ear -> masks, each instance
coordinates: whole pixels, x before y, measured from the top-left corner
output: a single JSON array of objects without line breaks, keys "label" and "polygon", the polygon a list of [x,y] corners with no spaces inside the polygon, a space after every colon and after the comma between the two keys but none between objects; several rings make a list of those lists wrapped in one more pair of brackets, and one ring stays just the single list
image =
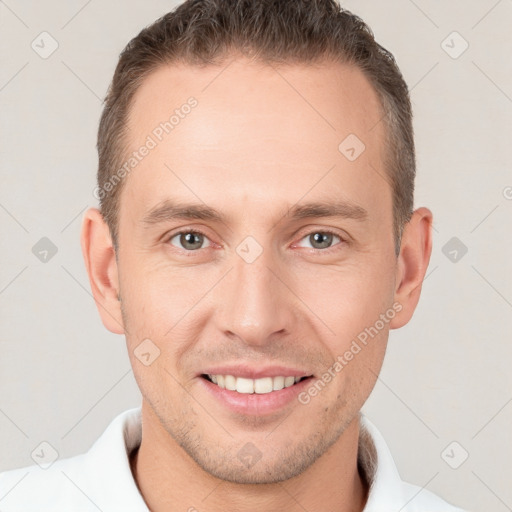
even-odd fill
[{"label": "ear", "polygon": [[394,300],[401,305],[402,309],[398,312],[390,323],[392,329],[399,328],[406,324],[411,318],[419,300],[422,285],[430,259],[432,247],[432,237],[431,233],[432,223],[432,212],[428,209],[423,207],[414,211],[410,220],[406,225],[403,232],[397,266],[395,294]]},{"label": "ear", "polygon": [[83,219],[81,237],[81,247],[93,295],[95,301],[104,326],[110,331],[117,334],[124,334],[124,329],[121,311],[121,304],[118,298],[119,290],[118,270],[115,252],[108,227],[98,209],[90,208],[85,214]]}]

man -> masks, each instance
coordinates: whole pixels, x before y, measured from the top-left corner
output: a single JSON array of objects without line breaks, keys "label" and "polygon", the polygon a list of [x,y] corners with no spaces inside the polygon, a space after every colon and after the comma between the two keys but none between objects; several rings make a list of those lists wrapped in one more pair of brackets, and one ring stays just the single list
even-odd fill
[{"label": "man", "polygon": [[382,437],[359,412],[374,386],[383,360],[389,331],[408,323],[418,302],[430,256],[432,213],[426,208],[413,209],[415,164],[410,102],[407,87],[391,55],[376,43],[367,25],[331,0],[190,0],[142,31],[123,51],[108,93],[98,133],[99,166],[97,195],[102,210],[90,209],[83,220],[82,247],[93,293],[104,325],[112,332],[125,335],[135,377],[143,396],[142,407],[120,414],[87,454],[55,462],[50,468],[29,467],[0,475],[0,510],[207,511],[457,511],[428,491],[401,481]]}]

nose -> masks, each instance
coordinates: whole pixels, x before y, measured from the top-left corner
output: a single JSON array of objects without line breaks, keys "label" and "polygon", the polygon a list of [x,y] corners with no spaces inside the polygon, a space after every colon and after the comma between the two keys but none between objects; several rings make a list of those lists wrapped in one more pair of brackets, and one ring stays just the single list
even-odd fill
[{"label": "nose", "polygon": [[256,260],[251,262],[247,261],[237,253],[233,258],[233,268],[229,273],[219,291],[218,302],[220,306],[217,310],[217,324],[224,335],[233,338],[238,338],[247,345],[262,347],[272,342],[278,337],[283,337],[290,334],[293,325],[297,325],[296,318],[295,296],[291,290],[284,267],[277,262],[270,249],[265,249]]}]

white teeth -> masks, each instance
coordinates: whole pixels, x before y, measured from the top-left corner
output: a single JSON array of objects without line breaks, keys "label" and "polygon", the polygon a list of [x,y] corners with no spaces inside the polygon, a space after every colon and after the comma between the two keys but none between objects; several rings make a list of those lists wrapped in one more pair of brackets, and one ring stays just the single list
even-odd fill
[{"label": "white teeth", "polygon": [[236,379],[234,376],[230,375],[226,375],[224,380],[225,386],[225,388],[229,390],[234,391],[237,389],[236,380]]},{"label": "white teeth", "polygon": [[222,388],[244,394],[253,394],[251,393],[264,394],[274,391],[278,391],[291,386],[300,381],[301,377],[288,376],[267,377],[256,379],[251,379],[232,376],[234,375],[208,375],[211,381]]},{"label": "white teeth", "polygon": [[238,377],[236,380],[236,391],[239,393],[250,394],[254,393],[254,385],[255,381],[253,379],[249,379]]},{"label": "white teeth", "polygon": [[273,389],[273,380],[270,376],[266,378],[262,378],[254,380],[254,392],[260,394],[270,393]]},{"label": "white teeth", "polygon": [[280,390],[284,388],[285,378],[286,377],[279,376],[273,378],[273,390],[275,391]]},{"label": "white teeth", "polygon": [[289,387],[293,385],[295,382],[295,377],[291,376],[285,378],[284,385],[285,387]]}]

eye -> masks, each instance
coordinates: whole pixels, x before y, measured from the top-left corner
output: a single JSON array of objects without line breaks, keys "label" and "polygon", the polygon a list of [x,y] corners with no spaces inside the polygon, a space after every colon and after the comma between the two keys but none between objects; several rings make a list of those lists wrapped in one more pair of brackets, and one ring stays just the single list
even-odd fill
[{"label": "eye", "polygon": [[[187,251],[193,251],[210,246],[209,239],[202,233],[198,231],[186,230],[175,234],[169,239],[169,243],[174,246]],[[203,247],[204,242],[208,243]]]},{"label": "eye", "polygon": [[341,237],[332,232],[328,231],[315,231],[305,236],[298,245],[304,247],[301,243],[304,240],[310,244],[305,246],[311,248],[320,250],[324,249],[328,249],[333,246],[333,240],[337,238],[340,243],[342,241]]}]

